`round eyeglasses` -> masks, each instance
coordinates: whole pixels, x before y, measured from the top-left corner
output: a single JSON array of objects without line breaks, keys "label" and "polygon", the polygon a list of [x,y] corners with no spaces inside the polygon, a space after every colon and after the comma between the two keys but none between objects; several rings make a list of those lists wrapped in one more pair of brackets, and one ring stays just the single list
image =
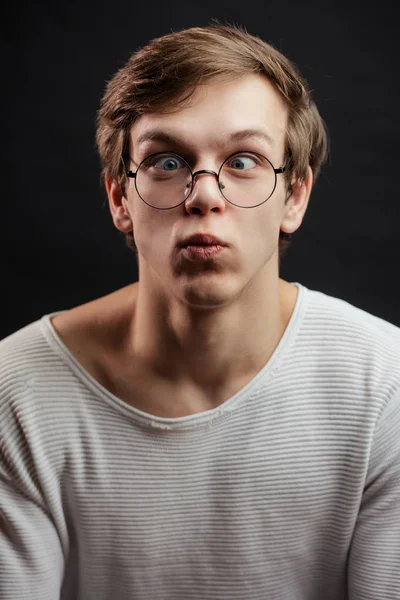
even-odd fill
[{"label": "round eyeglasses", "polygon": [[151,207],[161,210],[166,210],[174,208],[185,202],[193,190],[195,179],[198,175],[205,173],[214,175],[217,179],[218,187],[222,195],[229,203],[242,208],[251,208],[259,206],[267,201],[274,193],[277,183],[277,174],[285,172],[286,166],[275,168],[265,156],[253,151],[240,151],[228,156],[221,165],[218,172],[204,169],[193,173],[189,165],[183,157],[173,152],[158,152],[150,155],[140,162],[136,171],[127,170],[125,175],[135,179],[136,190],[141,199]]}]

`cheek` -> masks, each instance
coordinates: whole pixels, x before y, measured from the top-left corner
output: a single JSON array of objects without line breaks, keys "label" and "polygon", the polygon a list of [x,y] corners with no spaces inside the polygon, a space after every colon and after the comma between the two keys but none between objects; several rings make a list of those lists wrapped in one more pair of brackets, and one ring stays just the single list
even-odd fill
[{"label": "cheek", "polygon": [[157,261],[165,259],[168,253],[171,235],[171,217],[165,214],[166,211],[159,211],[148,206],[142,202],[142,206],[135,205],[133,213],[134,232],[136,244],[139,253],[147,260]]},{"label": "cheek", "polygon": [[279,203],[274,203],[272,202],[268,205],[263,205],[259,207],[259,212],[255,214],[252,223],[250,234],[251,243],[255,244],[258,248],[266,250],[277,245],[280,231],[280,225],[282,217],[282,210]]}]

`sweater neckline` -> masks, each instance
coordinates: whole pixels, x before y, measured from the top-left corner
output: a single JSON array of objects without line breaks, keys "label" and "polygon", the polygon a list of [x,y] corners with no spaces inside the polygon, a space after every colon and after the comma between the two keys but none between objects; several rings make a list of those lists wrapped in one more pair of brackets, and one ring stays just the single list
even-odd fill
[{"label": "sweater neckline", "polygon": [[202,425],[209,426],[211,422],[225,418],[240,405],[242,400],[250,396],[261,380],[265,381],[274,374],[295,337],[300,326],[305,309],[308,289],[298,282],[291,282],[299,289],[294,309],[284,332],[274,351],[267,362],[251,380],[235,394],[215,408],[203,412],[181,417],[160,417],[140,410],[130,405],[113,394],[97,381],[79,362],[58,335],[51,321],[53,317],[66,311],[62,310],[44,314],[40,320],[41,329],[46,339],[53,349],[74,374],[100,399],[141,424],[150,428],[167,431],[172,430],[184,431]]}]

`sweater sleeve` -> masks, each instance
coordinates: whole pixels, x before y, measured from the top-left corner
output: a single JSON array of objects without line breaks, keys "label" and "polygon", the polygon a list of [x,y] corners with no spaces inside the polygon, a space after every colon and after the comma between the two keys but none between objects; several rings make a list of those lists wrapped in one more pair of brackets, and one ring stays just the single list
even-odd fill
[{"label": "sweater sleeve", "polygon": [[0,599],[7,600],[59,600],[63,573],[63,555],[55,527],[42,507],[31,498],[27,497],[17,485],[5,475],[3,467],[0,473]]},{"label": "sweater sleeve", "polygon": [[[59,600],[64,570],[64,556],[58,531],[47,507],[37,458],[32,450],[31,431],[25,426],[23,414],[27,407],[21,398],[21,393],[17,393],[19,387],[10,376],[2,378],[2,392],[0,394],[0,600]],[[41,476],[49,478],[49,474],[45,473]]]},{"label": "sweater sleeve", "polygon": [[348,578],[349,600],[400,600],[400,393],[391,398],[377,423],[372,444],[368,471],[363,496],[352,542],[348,566]]}]

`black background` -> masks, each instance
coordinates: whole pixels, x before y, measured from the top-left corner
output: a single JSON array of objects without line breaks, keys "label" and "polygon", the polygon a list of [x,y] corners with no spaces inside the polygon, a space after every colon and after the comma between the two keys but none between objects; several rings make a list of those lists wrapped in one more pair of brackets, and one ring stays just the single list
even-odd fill
[{"label": "black background", "polygon": [[398,179],[399,104],[397,87],[399,30],[396,3],[316,2],[277,1],[260,3],[243,0],[189,4],[185,2],[132,2],[117,0],[106,3],[20,3],[7,7],[3,20],[4,65],[2,73],[2,195],[1,242],[3,298],[6,302],[0,332],[1,338],[49,312],[67,309],[110,292],[137,279],[136,260],[113,225],[99,179],[99,164],[94,144],[95,116],[106,83],[136,48],[169,31],[209,23],[211,19],[244,25],[249,32],[266,39],[295,62],[310,84],[321,113],[328,126],[331,140],[330,158],[312,194],[306,218],[282,264],[281,276],[343,299],[400,326],[398,283],[400,248],[397,226],[400,218]]}]

